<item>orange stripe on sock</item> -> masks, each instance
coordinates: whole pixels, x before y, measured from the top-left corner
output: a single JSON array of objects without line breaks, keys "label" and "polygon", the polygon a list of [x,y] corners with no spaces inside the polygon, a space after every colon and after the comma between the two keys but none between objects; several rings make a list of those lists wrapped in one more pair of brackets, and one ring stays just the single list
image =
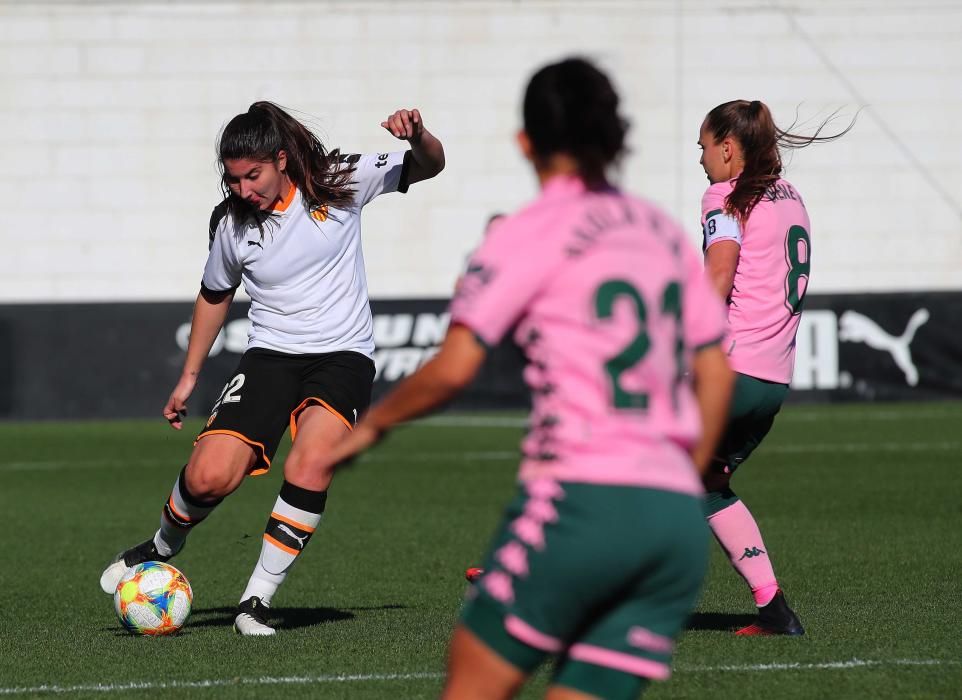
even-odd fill
[{"label": "orange stripe on sock", "polygon": [[283,551],[288,553],[296,557],[300,552],[299,550],[289,547],[285,545],[269,535],[265,533],[263,537],[267,542]]},{"label": "orange stripe on sock", "polygon": [[185,515],[179,512],[179,511],[174,505],[172,494],[168,501],[168,506],[175,515],[182,520],[188,523],[192,523],[192,519]]},{"label": "orange stripe on sock", "polygon": [[272,511],[271,517],[279,521],[283,522],[306,532],[311,533],[315,532],[315,528],[307,526],[292,519]]}]

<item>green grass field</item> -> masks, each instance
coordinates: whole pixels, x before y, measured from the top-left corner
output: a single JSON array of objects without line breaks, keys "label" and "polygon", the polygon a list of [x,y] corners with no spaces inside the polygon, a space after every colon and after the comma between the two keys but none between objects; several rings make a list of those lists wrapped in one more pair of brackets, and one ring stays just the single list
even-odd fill
[{"label": "green grass field", "polygon": [[[103,566],[117,550],[146,538],[156,527],[161,506],[189,450],[195,424],[178,434],[161,422],[0,424],[0,507],[4,519],[0,576],[0,696],[118,697],[123,696],[231,697],[431,698],[440,688],[446,642],[464,593],[463,569],[477,561],[512,491],[520,427],[486,415],[444,417],[402,429],[336,480],[320,532],[274,602],[282,632],[269,640],[240,638],[231,633],[233,610],[259,551],[263,527],[280,483],[281,470],[248,481],[199,528],[175,563],[189,576],[195,592],[194,611],[182,633],[172,638],[136,638],[122,631],[97,581]],[[788,407],[767,440],[733,482],[759,521],[782,584],[809,632],[801,639],[735,638],[727,629],[748,619],[753,601],[716,546],[698,614],[678,647],[673,680],[650,689],[650,698],[942,698],[962,696],[962,647],[959,576],[962,547],[962,489],[959,485],[962,403]],[[544,686],[544,674],[533,681],[522,697],[537,697]]]}]

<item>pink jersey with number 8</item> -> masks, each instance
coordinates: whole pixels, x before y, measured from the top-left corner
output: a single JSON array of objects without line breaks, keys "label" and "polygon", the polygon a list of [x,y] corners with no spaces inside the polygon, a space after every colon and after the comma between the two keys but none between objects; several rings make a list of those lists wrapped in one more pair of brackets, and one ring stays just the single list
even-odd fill
[{"label": "pink jersey with number 8", "polygon": [[731,367],[737,372],[769,381],[787,384],[791,381],[794,366],[796,334],[810,274],[810,223],[803,201],[791,184],[780,178],[766,193],[752,211],[746,224],[742,225],[725,212],[725,200],[733,189],[733,181],[712,184],[702,199],[702,221],[706,249],[722,240],[735,240],[741,247],[728,309],[728,331],[724,345]]}]

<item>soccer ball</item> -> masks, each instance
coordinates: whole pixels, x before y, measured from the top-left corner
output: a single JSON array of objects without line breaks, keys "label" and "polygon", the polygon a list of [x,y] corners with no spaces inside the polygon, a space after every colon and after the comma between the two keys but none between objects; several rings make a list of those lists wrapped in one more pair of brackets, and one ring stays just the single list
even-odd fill
[{"label": "soccer ball", "polygon": [[184,624],[191,610],[192,598],[192,589],[185,576],[176,568],[166,563],[150,561],[129,568],[119,582],[114,595],[115,610],[122,625],[131,633],[154,636],[169,635],[178,631]]}]

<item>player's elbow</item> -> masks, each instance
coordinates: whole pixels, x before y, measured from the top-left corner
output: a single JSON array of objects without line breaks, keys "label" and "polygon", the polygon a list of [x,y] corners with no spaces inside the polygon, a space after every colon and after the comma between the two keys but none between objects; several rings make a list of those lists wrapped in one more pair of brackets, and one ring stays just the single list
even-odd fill
[{"label": "player's elbow", "polygon": [[476,374],[476,369],[463,362],[444,362],[442,358],[437,358],[439,361],[435,373],[435,379],[436,383],[444,388],[447,393],[452,394],[458,394],[470,385]]}]

